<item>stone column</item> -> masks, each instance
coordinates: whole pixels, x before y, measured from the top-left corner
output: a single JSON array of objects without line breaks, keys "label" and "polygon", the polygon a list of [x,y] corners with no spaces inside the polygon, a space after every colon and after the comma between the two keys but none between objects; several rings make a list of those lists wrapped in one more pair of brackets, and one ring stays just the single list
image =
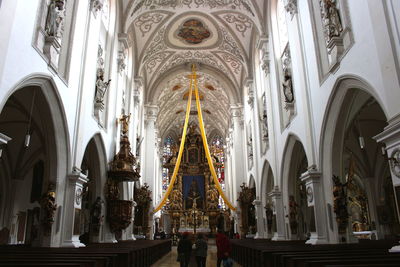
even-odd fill
[{"label": "stone column", "polygon": [[68,178],[64,211],[64,225],[63,229],[64,231],[63,242],[62,246],[67,247],[84,247],[85,245],[81,243],[79,239],[80,231],[79,227],[80,225],[80,218],[82,195],[83,189],[83,185],[89,181],[86,175],[76,168],[73,172]]},{"label": "stone column", "polygon": [[[397,211],[397,217],[400,222],[400,198],[399,200],[400,192],[400,115],[399,115],[388,121],[389,125],[385,127],[383,132],[373,138],[378,142],[384,143],[386,148],[386,153],[390,168],[392,181],[394,188],[396,201]],[[400,245],[398,245],[389,250],[389,252],[400,252]]]},{"label": "stone column", "polygon": [[310,222],[309,222],[311,234],[310,239],[306,241],[306,244],[323,244],[327,243],[327,220],[325,210],[325,202],[322,191],[322,186],[321,182],[322,174],[314,168],[310,168],[299,178],[304,182],[305,182],[307,198],[307,204],[308,208],[312,210],[311,215]]},{"label": "stone column", "polygon": [[[144,163],[142,177],[144,182],[148,184],[149,188],[152,192],[152,201],[150,205],[150,211],[154,209],[153,205],[155,202],[156,196],[155,192],[156,170],[156,151],[157,147],[156,142],[156,132],[155,123],[157,116],[158,111],[158,107],[154,105],[145,105],[145,130],[144,143],[145,147],[144,152]],[[153,216],[149,214],[150,237],[154,236],[153,235]]]},{"label": "stone column", "polygon": [[259,239],[264,238],[265,233],[264,228],[264,222],[263,217],[264,209],[262,205],[262,201],[258,198],[260,197],[255,197],[257,198],[253,201],[253,205],[255,205],[255,209],[257,224],[257,232],[255,236],[255,239]]},{"label": "stone column", "polygon": [[[243,113],[243,109],[242,105],[238,104],[230,107],[233,120],[233,131],[232,135],[233,139],[232,156],[232,174],[231,172],[233,182],[232,187],[234,191],[233,199],[239,213],[239,203],[237,200],[238,194],[241,190],[240,186],[245,180],[246,176],[245,159],[246,161],[244,146],[243,134],[244,128]],[[237,224],[241,225],[240,216],[237,216]]]},{"label": "stone column", "polygon": [[283,201],[282,196],[282,192],[280,191],[278,186],[275,186],[273,190],[267,195],[270,196],[272,200],[273,212],[275,221],[276,231],[271,239],[277,241],[286,239],[285,234],[285,218]]}]

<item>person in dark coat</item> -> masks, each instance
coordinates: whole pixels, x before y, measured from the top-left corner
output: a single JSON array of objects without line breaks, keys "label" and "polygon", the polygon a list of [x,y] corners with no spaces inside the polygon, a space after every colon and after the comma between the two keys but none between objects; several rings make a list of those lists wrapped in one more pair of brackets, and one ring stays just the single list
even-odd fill
[{"label": "person in dark coat", "polygon": [[231,252],[231,243],[227,236],[221,231],[223,230],[218,230],[218,232],[216,236],[217,256],[217,267],[220,267],[222,261],[228,258]]},{"label": "person in dark coat", "polygon": [[192,248],[192,243],[189,239],[189,235],[188,233],[184,233],[178,244],[177,253],[178,251],[178,259],[176,259],[180,262],[180,266],[183,267],[188,267],[190,260]]},{"label": "person in dark coat", "polygon": [[205,267],[206,265],[206,261],[208,245],[206,240],[204,238],[203,234],[199,233],[197,237],[197,240],[195,244],[196,248],[195,249],[195,253],[197,265],[199,267]]}]

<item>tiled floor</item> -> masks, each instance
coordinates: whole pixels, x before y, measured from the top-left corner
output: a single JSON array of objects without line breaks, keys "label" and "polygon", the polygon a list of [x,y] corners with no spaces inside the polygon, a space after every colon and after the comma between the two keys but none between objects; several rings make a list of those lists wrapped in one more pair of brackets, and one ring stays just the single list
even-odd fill
[{"label": "tiled floor", "polygon": [[[177,247],[173,246],[171,252],[166,255],[152,266],[155,267],[180,267],[179,262],[176,261],[177,257]],[[209,244],[208,248],[208,252],[206,266],[213,267],[217,266],[217,261],[215,241],[214,240],[214,244]],[[192,256],[192,258],[191,262],[189,266],[192,267],[197,267],[194,256]],[[241,266],[236,263],[233,266],[238,267]],[[222,267],[222,263],[221,266]]]}]

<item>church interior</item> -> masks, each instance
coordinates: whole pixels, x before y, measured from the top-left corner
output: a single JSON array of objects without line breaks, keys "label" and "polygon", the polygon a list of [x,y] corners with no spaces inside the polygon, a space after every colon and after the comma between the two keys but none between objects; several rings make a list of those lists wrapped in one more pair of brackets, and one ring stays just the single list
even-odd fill
[{"label": "church interior", "polygon": [[[185,266],[184,261],[177,262],[177,244],[188,235],[194,245],[200,236],[205,236],[208,246],[207,265],[215,265],[221,259],[217,239],[220,234],[228,237],[230,249],[223,261],[229,258],[238,266],[400,266],[400,0],[152,0],[0,0],[0,266]],[[195,244],[188,267],[194,265]]]}]

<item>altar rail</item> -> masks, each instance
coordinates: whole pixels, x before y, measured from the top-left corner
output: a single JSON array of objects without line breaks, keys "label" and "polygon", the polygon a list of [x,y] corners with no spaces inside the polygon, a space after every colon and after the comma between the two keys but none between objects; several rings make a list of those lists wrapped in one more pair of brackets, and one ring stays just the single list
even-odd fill
[{"label": "altar rail", "polygon": [[95,244],[90,245],[84,248],[33,248],[26,246],[0,246],[0,266],[23,266],[36,267],[43,266],[66,267],[143,267],[150,266],[166,254],[171,250],[171,240],[140,240],[136,241],[124,241],[114,244],[109,243]]},{"label": "altar rail", "polygon": [[337,244],[315,245],[307,245],[302,241],[274,241],[263,239],[257,239],[253,240],[231,240],[232,244],[232,258],[244,267],[318,267],[327,266],[331,267],[336,266],[351,266],[355,267],[360,266],[400,266],[400,253],[389,253],[388,251],[396,242],[383,240],[365,242],[354,244]]}]

